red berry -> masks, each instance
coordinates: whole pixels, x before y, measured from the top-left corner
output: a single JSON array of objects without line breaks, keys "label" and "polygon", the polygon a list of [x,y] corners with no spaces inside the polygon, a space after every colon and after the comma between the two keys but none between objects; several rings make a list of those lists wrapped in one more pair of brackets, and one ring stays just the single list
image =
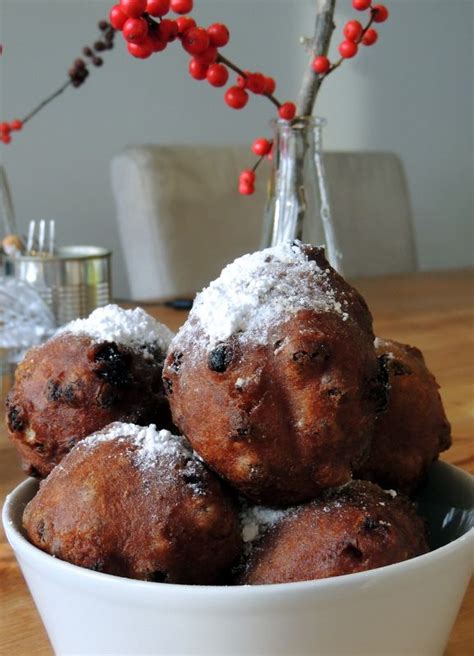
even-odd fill
[{"label": "red berry", "polygon": [[371,45],[375,44],[378,38],[378,34],[376,30],[372,28],[369,28],[364,35],[362,39],[362,43],[367,46],[371,46]]},{"label": "red berry", "polygon": [[266,77],[265,80],[265,85],[264,92],[262,92],[266,95],[272,95],[274,92],[276,88],[276,83],[274,79],[270,77]]},{"label": "red berry", "polygon": [[170,0],[148,0],[146,7],[146,12],[150,15],[154,17],[161,17],[165,15],[169,12],[170,8]]},{"label": "red berry", "polygon": [[237,86],[233,86],[228,89],[225,94],[225,101],[230,108],[237,109],[242,109],[247,104],[249,97],[248,93],[243,89]]},{"label": "red berry", "polygon": [[161,39],[159,34],[157,30],[155,30],[149,33],[149,41],[152,48],[153,52],[158,52],[163,51],[167,47],[167,43]]},{"label": "red berry", "polygon": [[127,48],[130,54],[136,58],[145,59],[151,56],[153,52],[153,47],[150,39],[146,39],[143,43],[128,43]]},{"label": "red berry", "polygon": [[338,49],[341,57],[346,58],[352,58],[357,54],[358,48],[357,44],[352,41],[346,40],[341,42]]},{"label": "red berry", "polygon": [[247,71],[244,71],[245,75],[238,75],[236,79],[236,82],[237,86],[243,89],[247,88],[248,76],[251,74],[250,71],[245,70]]},{"label": "red berry", "polygon": [[256,94],[263,94],[265,87],[265,76],[260,73],[252,73],[248,75],[246,87],[251,91]]},{"label": "red berry", "polygon": [[146,10],[147,0],[120,0],[120,6],[122,10],[128,17],[133,18],[137,18],[141,16]]},{"label": "red berry", "polygon": [[385,22],[389,16],[389,13],[387,8],[383,5],[379,4],[380,5],[374,5],[372,6],[373,18],[375,22],[380,23]]},{"label": "red berry", "polygon": [[123,27],[123,35],[127,42],[140,43],[144,41],[148,33],[148,25],[144,18],[128,18]]},{"label": "red berry", "polygon": [[360,38],[362,34],[363,28],[360,22],[356,20],[349,20],[345,25],[343,31],[344,35],[347,40],[357,42]]},{"label": "red berry", "polygon": [[178,14],[186,14],[192,11],[193,7],[193,0],[171,0],[171,7],[172,11]]},{"label": "red berry", "polygon": [[317,56],[313,61],[312,65],[314,72],[321,75],[327,73],[330,67],[330,63],[329,59],[325,56]]},{"label": "red berry", "polygon": [[11,138],[10,134],[6,133],[7,132],[2,132],[0,136],[0,138],[3,143],[7,144],[11,142]]},{"label": "red berry", "polygon": [[256,175],[254,171],[250,169],[245,169],[240,173],[239,178],[239,183],[242,184],[249,185],[253,185],[255,181],[256,177]]},{"label": "red berry", "polygon": [[366,10],[370,7],[371,3],[371,0],[352,0],[352,5],[355,10],[362,11]]},{"label": "red berry", "polygon": [[207,32],[212,45],[218,47],[222,47],[228,44],[230,38],[230,34],[228,28],[223,24],[218,23],[214,23],[207,28]]},{"label": "red berry", "polygon": [[191,55],[198,55],[204,52],[210,46],[209,38],[205,30],[199,27],[192,27],[184,32],[182,39],[183,48]]},{"label": "red berry", "polygon": [[296,105],[292,102],[286,102],[280,106],[278,112],[280,118],[288,121],[293,119],[296,113]]},{"label": "red berry", "polygon": [[202,63],[208,65],[212,64],[216,61],[218,52],[214,46],[209,46],[204,52],[198,55],[195,55],[195,58]]},{"label": "red berry", "polygon": [[252,195],[255,191],[255,190],[254,186],[249,184],[239,183],[239,185],[238,190],[241,195]]},{"label": "red berry", "polygon": [[227,83],[229,76],[228,70],[224,65],[219,63],[216,63],[209,66],[207,73],[207,79],[209,83],[213,86],[218,87],[222,87]]},{"label": "red berry", "polygon": [[16,119],[10,122],[10,126],[11,130],[13,130],[17,131],[21,130],[23,126],[23,122],[20,119]]},{"label": "red berry", "polygon": [[272,147],[272,143],[268,140],[264,138],[257,138],[253,143],[251,149],[254,154],[260,157],[266,155],[270,152]]},{"label": "red berry", "polygon": [[189,17],[185,16],[186,17],[180,17],[176,19],[176,22],[178,26],[178,32],[179,34],[183,34],[186,30],[196,26],[196,24],[195,20]]},{"label": "red berry", "polygon": [[0,123],[0,133],[9,133],[11,129],[10,125],[8,123],[4,122]]},{"label": "red berry", "polygon": [[162,19],[159,24],[158,29],[159,38],[163,41],[167,42],[171,42],[175,40],[178,34],[178,26],[175,20],[166,19]]},{"label": "red berry", "polygon": [[122,30],[123,26],[126,21],[128,17],[122,9],[120,5],[114,5],[111,9],[109,13],[109,20],[113,28],[117,30]]},{"label": "red berry", "polygon": [[188,69],[190,74],[194,79],[198,80],[202,80],[206,79],[208,69],[208,65],[204,64],[193,57],[190,61]]}]

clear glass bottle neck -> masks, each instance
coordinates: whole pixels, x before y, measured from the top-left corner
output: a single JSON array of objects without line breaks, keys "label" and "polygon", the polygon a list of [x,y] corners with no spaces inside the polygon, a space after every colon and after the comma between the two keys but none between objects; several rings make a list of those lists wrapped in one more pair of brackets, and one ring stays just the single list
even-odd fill
[{"label": "clear glass bottle neck", "polygon": [[273,120],[271,123],[274,135],[275,145],[280,148],[286,144],[292,143],[296,144],[301,143],[301,146],[312,151],[322,151],[322,134],[326,121],[323,119],[311,117],[306,118],[299,118],[292,122],[280,120]]},{"label": "clear glass bottle neck", "polygon": [[338,271],[342,273],[342,259],[331,217],[322,150],[322,133],[325,120],[307,116],[291,122],[276,120],[271,122],[274,133],[274,144],[272,154],[272,172],[270,177],[268,202],[266,208],[262,243],[264,247],[277,244],[287,240],[296,238],[317,245],[324,245],[329,261]]}]

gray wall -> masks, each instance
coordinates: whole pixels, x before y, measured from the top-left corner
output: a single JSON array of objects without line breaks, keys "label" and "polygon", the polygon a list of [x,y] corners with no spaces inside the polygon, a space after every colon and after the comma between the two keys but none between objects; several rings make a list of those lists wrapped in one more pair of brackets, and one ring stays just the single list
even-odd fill
[{"label": "gray wall", "polygon": [[[419,262],[423,269],[460,267],[472,264],[473,186],[473,1],[464,0],[387,0],[392,15],[389,22],[380,26],[380,42],[343,66],[324,85],[317,113],[330,119],[324,140],[328,149],[391,150],[400,154],[406,167],[412,197]],[[56,218],[61,242],[86,242],[112,246],[115,252],[115,292],[126,296],[127,288],[109,181],[109,160],[127,144],[148,142],[163,143],[244,143],[265,132],[266,122],[273,112],[266,100],[257,98],[243,112],[232,112],[222,101],[220,91],[191,80],[187,73],[187,58],[180,47],[173,47],[145,62],[132,60],[126,53],[120,39],[117,48],[106,55],[104,69],[94,69],[83,88],[68,90],[63,97],[33,120],[9,147],[0,146],[0,157],[6,165],[13,190],[18,216],[23,230],[30,218]],[[111,0],[0,0],[0,25],[3,54],[0,58],[0,119],[21,116],[58,85],[83,45],[96,38],[95,20],[106,16]],[[291,99],[296,93],[305,56],[297,37],[311,31],[313,2],[309,0],[196,0],[196,13],[204,24],[218,20],[229,22],[234,37],[226,52],[244,67],[262,70],[278,78],[281,98]],[[340,0],[338,25],[349,15],[350,0]]]}]

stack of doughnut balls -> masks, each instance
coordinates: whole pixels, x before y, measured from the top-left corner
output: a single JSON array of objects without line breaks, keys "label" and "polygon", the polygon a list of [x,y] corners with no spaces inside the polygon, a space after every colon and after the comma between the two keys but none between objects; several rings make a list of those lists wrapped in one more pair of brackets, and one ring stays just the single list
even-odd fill
[{"label": "stack of doughnut balls", "polygon": [[294,241],[238,258],[196,297],[190,316],[175,336],[141,309],[125,310],[111,304],[65,326],[46,343],[29,351],[17,369],[15,382],[7,401],[7,426],[28,474],[41,478],[40,489],[24,510],[23,525],[31,544],[55,557],[99,572],[163,583],[237,585],[302,581],[354,573],[395,563],[428,551],[426,526],[410,498],[424,483],[430,464],[451,444],[450,429],[434,379],[417,348],[374,337],[370,312],[362,296],[328,265],[322,249]]}]

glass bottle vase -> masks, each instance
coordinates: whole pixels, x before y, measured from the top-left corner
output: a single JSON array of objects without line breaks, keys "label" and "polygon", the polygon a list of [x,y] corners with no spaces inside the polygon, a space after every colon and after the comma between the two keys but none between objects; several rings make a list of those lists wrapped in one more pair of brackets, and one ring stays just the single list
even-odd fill
[{"label": "glass bottle vase", "polygon": [[301,117],[290,123],[282,120],[271,121],[274,133],[272,156],[272,169],[269,185],[269,195],[265,210],[261,247],[265,248],[292,239],[298,239],[304,242],[324,247],[328,261],[339,273],[343,273],[342,258],[331,216],[326,178],[323,163],[322,140],[322,129],[325,124],[323,119],[311,117]]}]

